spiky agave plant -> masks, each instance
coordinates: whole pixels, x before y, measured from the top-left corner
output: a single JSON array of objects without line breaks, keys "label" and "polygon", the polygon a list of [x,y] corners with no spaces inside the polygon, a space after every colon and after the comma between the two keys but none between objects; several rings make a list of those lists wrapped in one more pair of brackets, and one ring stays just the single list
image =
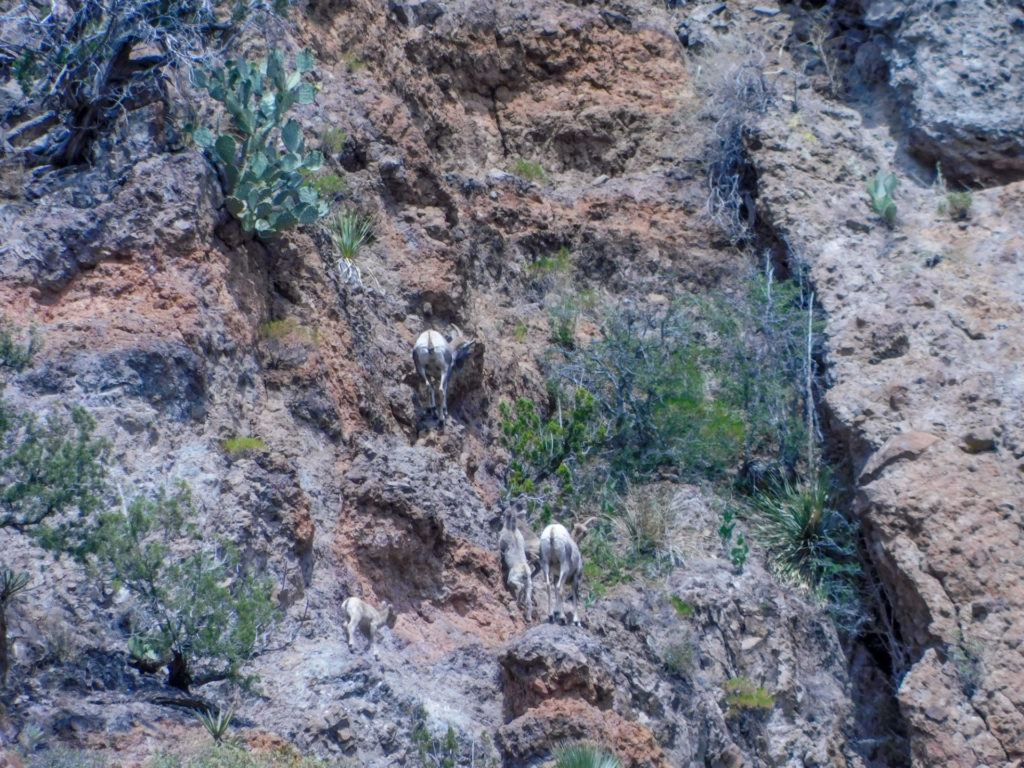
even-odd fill
[{"label": "spiky agave plant", "polygon": [[588,741],[581,741],[558,745],[553,751],[557,768],[620,768],[621,762],[618,757],[599,745]]},{"label": "spiky agave plant", "polygon": [[370,243],[373,237],[373,223],[370,218],[353,211],[336,214],[329,219],[328,223],[331,239],[341,258],[348,261],[352,260],[364,246]]},{"label": "spiky agave plant", "polygon": [[233,708],[202,711],[197,713],[197,717],[209,733],[215,742],[220,743],[223,739],[226,732],[234,716],[235,712]]},{"label": "spiky agave plant", "polygon": [[831,496],[831,480],[825,472],[814,479],[794,485],[784,481],[776,491],[758,495],[754,499],[752,526],[758,538],[768,551],[774,570],[785,579],[818,590],[824,581],[845,568],[846,564],[856,559],[854,548],[855,537],[851,524],[834,506]]}]

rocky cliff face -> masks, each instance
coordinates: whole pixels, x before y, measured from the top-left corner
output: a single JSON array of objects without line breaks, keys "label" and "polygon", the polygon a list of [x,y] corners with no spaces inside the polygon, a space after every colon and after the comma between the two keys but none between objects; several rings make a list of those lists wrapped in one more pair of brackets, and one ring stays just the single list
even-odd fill
[{"label": "rocky cliff face", "polygon": [[[315,51],[321,92],[300,118],[309,136],[340,126],[349,136],[328,161],[349,183],[346,201],[375,214],[377,239],[360,258],[361,282],[339,275],[325,237],[307,230],[268,245],[244,237],[226,212],[215,172],[200,153],[170,139],[159,103],[128,113],[121,136],[91,167],[6,169],[0,299],[10,318],[40,327],[46,344],[35,366],[12,381],[5,396],[40,413],[59,400],[87,405],[114,446],[108,461],[121,482],[143,491],[180,479],[191,485],[210,531],[233,539],[275,579],[286,620],[268,650],[252,663],[263,693],[245,700],[238,719],[252,743],[290,742],[317,755],[375,765],[419,765],[411,734],[419,723],[438,738],[452,726],[466,762],[487,747],[507,766],[539,765],[559,740],[598,735],[630,765],[1010,765],[1024,760],[1021,557],[1021,259],[1020,114],[1013,109],[1014,46],[993,46],[991,67],[942,63],[966,23],[971,46],[1020,34],[1016,10],[988,8],[980,22],[953,4],[873,3],[820,16],[792,5],[599,3],[321,2],[293,11],[293,24],[271,28],[277,46]],[[691,532],[692,548],[664,581],[620,586],[588,607],[587,627],[526,626],[503,584],[495,550],[504,453],[495,430],[499,402],[545,392],[535,359],[548,343],[546,312],[563,286],[530,266],[566,247],[574,289],[657,303],[674,292],[733,288],[748,271],[748,259],[706,212],[709,146],[722,126],[723,74],[736,62],[760,72],[758,103],[742,105],[740,227],[783,268],[807,265],[827,320],[827,430],[837,461],[848,466],[885,637],[843,649],[823,610],[770,577],[757,549],[738,576],[717,538],[718,515],[699,488],[673,487],[675,524]],[[126,766],[201,729],[164,703],[169,690],[125,665],[128,606],[69,563],[52,564],[25,539],[1,531],[5,561],[36,574],[37,592],[11,609],[15,674],[0,700],[3,744],[33,721],[54,737],[95,748],[115,748]],[[453,323],[478,342],[452,392],[452,420],[441,430],[428,416],[408,351],[420,330]],[[400,615],[376,662],[346,648],[340,602],[349,594],[393,602]],[[867,206],[863,182],[882,167],[898,171],[898,228],[889,231]],[[937,212],[933,159],[953,181],[983,182],[966,221]],[[773,697],[767,711],[730,704],[728,680],[753,681]],[[220,446],[237,435],[260,437],[267,451],[234,457]],[[546,179],[525,180],[516,159],[540,164]],[[821,17],[828,32],[824,49],[811,44]]]}]

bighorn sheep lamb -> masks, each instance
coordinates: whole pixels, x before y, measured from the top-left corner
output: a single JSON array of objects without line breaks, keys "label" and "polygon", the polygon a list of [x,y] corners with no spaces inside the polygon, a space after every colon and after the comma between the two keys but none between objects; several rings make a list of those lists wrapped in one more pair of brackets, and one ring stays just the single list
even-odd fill
[{"label": "bighorn sheep lamb", "polygon": [[504,515],[502,528],[499,540],[499,552],[507,571],[506,583],[515,593],[517,602],[524,610],[527,623],[532,621],[532,576],[523,535],[516,522],[516,512],[510,508]]},{"label": "bighorn sheep lamb", "polygon": [[[562,592],[567,582],[572,581],[573,614],[572,623],[577,626],[581,624],[579,616],[579,586],[583,568],[582,557],[578,547],[564,526],[555,523],[547,526],[540,535],[540,561],[546,585],[549,611],[549,622],[555,622],[556,613],[560,622],[565,624],[565,617],[562,608]],[[555,589],[555,604],[551,599],[551,567],[558,567],[558,577]]]},{"label": "bighorn sheep lamb", "polygon": [[[452,373],[456,365],[470,355],[475,340],[466,340],[461,337],[461,332],[456,328],[450,340],[436,330],[425,330],[418,338],[413,348],[412,356],[416,370],[426,383],[430,393],[430,408],[443,426],[448,416],[448,390]],[[439,413],[437,406],[437,395],[434,381],[441,390],[442,406]]]},{"label": "bighorn sheep lamb", "polygon": [[374,659],[379,658],[378,653],[374,645],[375,636],[382,625],[386,625],[390,628],[394,627],[397,616],[392,605],[387,601],[383,602],[379,611],[363,600],[357,597],[350,597],[344,600],[342,607],[347,619],[346,628],[347,639],[350,650],[354,652],[354,634],[357,628],[368,638],[369,643],[368,647],[373,653]]}]

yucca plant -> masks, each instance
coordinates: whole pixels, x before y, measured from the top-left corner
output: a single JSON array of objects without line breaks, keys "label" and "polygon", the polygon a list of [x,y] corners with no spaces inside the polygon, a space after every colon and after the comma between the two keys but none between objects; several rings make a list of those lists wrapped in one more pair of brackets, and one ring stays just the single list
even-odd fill
[{"label": "yucca plant", "polygon": [[219,709],[215,711],[211,709],[204,711],[197,712],[197,717],[216,743],[220,743],[223,739],[226,732],[234,716],[235,712],[233,708]]},{"label": "yucca plant", "polygon": [[831,499],[830,480],[826,473],[796,486],[784,481],[776,491],[759,495],[754,498],[752,527],[758,538],[768,551],[774,570],[785,579],[817,590],[828,577],[844,569],[847,564],[855,559],[853,530],[849,522],[835,509]]},{"label": "yucca plant", "polygon": [[620,768],[621,762],[618,757],[599,745],[588,741],[561,744],[553,749],[553,754],[557,768]]},{"label": "yucca plant", "polygon": [[353,211],[335,214],[328,221],[328,226],[332,242],[337,250],[341,259],[351,262],[362,248],[372,242],[373,236],[373,221],[368,217]]}]

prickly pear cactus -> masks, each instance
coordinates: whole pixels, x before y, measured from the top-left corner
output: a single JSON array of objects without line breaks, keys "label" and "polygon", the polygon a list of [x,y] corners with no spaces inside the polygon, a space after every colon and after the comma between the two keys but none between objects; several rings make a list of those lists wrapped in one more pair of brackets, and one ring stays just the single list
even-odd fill
[{"label": "prickly pear cactus", "polygon": [[286,72],[283,53],[274,49],[263,61],[228,60],[223,68],[195,71],[195,83],[225,105],[232,125],[232,130],[218,135],[204,126],[192,134],[197,144],[209,152],[220,167],[227,196],[226,207],[241,223],[244,231],[262,238],[271,238],[296,225],[313,223],[328,213],[328,205],[306,181],[305,172],[316,172],[323,165],[320,151],[306,152],[301,128],[295,120],[285,120],[286,113],[295,104],[312,104],[315,98],[314,85],[302,81],[302,75],[312,70],[314,62],[311,53],[301,52],[296,57],[296,71]]},{"label": "prickly pear cactus", "polygon": [[867,181],[867,191],[871,199],[872,207],[875,212],[881,215],[889,227],[894,227],[897,211],[896,206],[892,198],[892,194],[897,186],[898,180],[894,174],[879,171],[875,178]]}]

